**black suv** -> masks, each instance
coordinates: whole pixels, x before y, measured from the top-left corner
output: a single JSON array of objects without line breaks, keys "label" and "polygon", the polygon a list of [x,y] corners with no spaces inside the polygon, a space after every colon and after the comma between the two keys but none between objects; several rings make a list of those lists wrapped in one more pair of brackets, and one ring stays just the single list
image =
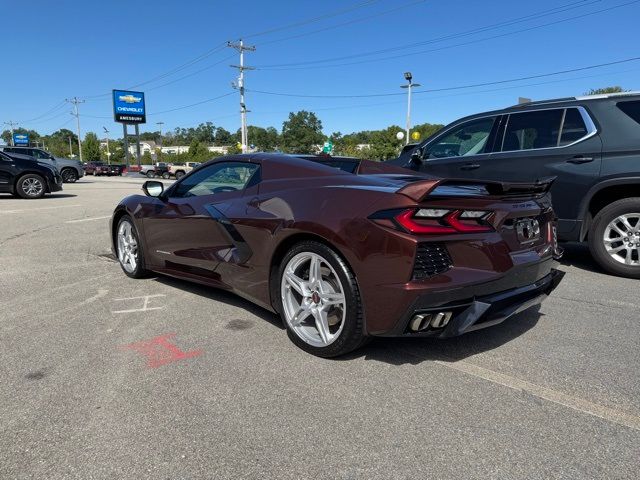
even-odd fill
[{"label": "black suv", "polygon": [[62,178],[55,167],[45,163],[35,162],[32,157],[13,153],[7,154],[0,152],[0,192],[10,193],[16,196],[28,199],[40,198],[49,193],[62,190]]},{"label": "black suv", "polygon": [[530,181],[547,177],[557,177],[552,190],[554,208],[558,217],[558,238],[562,241],[588,241],[592,256],[607,272],[640,279],[640,92],[567,98],[522,104],[501,110],[469,116],[454,122],[415,147],[411,155],[404,155],[389,162],[442,177],[512,181]]}]

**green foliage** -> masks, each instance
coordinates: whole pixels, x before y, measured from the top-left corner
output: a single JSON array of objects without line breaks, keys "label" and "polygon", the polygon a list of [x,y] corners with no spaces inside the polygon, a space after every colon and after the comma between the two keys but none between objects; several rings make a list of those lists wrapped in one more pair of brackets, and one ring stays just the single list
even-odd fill
[{"label": "green foliage", "polygon": [[100,144],[96,134],[92,132],[88,132],[85,136],[85,139],[82,145],[83,149],[83,160],[87,162],[92,161],[99,161],[101,157]]},{"label": "green foliage", "polygon": [[610,86],[608,87],[598,88],[596,89],[592,89],[585,93],[585,95],[611,94],[612,93],[620,93],[630,91],[619,86]]},{"label": "green foliage", "polygon": [[[29,134],[30,143],[40,139],[40,135],[36,131],[23,128],[16,128],[13,130],[14,134],[18,133],[19,134]],[[12,136],[10,130],[4,130],[0,136],[8,145],[12,143]]]},{"label": "green foliage", "polygon": [[188,153],[193,159],[189,161],[199,161],[195,158],[202,158],[210,153],[205,145],[201,144],[199,141],[194,139],[191,143],[189,149]]},{"label": "green foliage", "polygon": [[325,136],[322,132],[322,123],[314,113],[303,110],[295,113],[291,112],[288,119],[283,124],[280,146],[283,151],[289,153],[316,153],[316,146],[323,144]]},{"label": "green foliage", "polygon": [[267,152],[277,150],[280,140],[280,136],[277,130],[273,127],[264,128],[255,126],[247,126],[248,139],[249,145],[254,145],[257,150]]},{"label": "green foliage", "polygon": [[141,164],[146,165],[150,165],[154,163],[150,152],[149,151],[145,151],[141,158]]}]

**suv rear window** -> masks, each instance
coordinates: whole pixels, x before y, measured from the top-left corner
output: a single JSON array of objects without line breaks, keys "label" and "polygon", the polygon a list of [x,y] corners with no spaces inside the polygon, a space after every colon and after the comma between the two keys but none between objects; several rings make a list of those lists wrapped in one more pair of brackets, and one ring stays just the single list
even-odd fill
[{"label": "suv rear window", "polygon": [[554,109],[510,114],[507,124],[503,142],[502,151],[528,150],[533,149],[555,147],[558,145],[558,139],[563,113],[563,109]]},{"label": "suv rear window", "polygon": [[621,102],[617,103],[617,107],[636,122],[640,124],[640,101],[629,101],[627,102]]},{"label": "suv rear window", "polygon": [[561,137],[558,146],[566,146],[586,136],[588,132],[580,111],[576,108],[567,108],[563,124]]}]

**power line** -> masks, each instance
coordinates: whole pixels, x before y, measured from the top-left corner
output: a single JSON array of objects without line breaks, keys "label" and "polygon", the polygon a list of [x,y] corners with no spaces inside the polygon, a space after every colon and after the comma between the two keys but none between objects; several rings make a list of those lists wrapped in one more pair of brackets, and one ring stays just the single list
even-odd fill
[{"label": "power line", "polygon": [[[380,54],[400,50],[404,50],[418,46],[436,43],[443,41],[472,35],[520,23],[525,22],[579,8],[601,2],[603,0],[594,0],[587,2],[587,0],[579,0],[560,6],[523,16],[493,24],[487,25],[462,32],[446,35],[423,41],[383,49],[336,57],[298,62],[266,65],[259,65],[256,67],[260,69],[306,65],[320,63],[324,63]],[[289,37],[281,40],[287,40],[294,37]],[[263,45],[274,42],[274,41],[261,44]]]},{"label": "power line", "polygon": [[29,123],[39,119],[48,115],[58,110],[64,106],[66,102],[65,101],[61,101],[53,107],[42,114],[36,117],[30,119],[24,120],[20,123]]},{"label": "power line", "polygon": [[167,113],[196,106],[206,103],[214,101],[234,94],[234,92],[228,92],[228,93],[212,98],[200,101],[192,104],[181,106],[166,110],[162,111],[155,112],[147,114],[147,116],[157,115],[160,114]]},{"label": "power line", "polygon": [[[466,46],[485,41],[509,36],[571,21],[620,8],[640,2],[640,0],[634,0],[625,3],[583,14],[538,25],[522,29],[495,35],[461,43],[425,50],[372,59],[324,65],[312,65],[300,67],[282,67],[268,66],[256,67],[257,70],[281,71],[296,70],[305,70],[323,68],[340,67],[372,63],[412,56],[455,48],[462,46]],[[364,55],[369,55],[366,51]]]},{"label": "power line", "polygon": [[361,23],[377,17],[383,16],[406,8],[421,3],[423,3],[427,0],[418,0],[395,7],[391,9],[376,13],[365,17],[361,17],[341,23],[302,33],[260,43],[257,45],[263,46],[311,35],[322,32],[357,23]]},{"label": "power line", "polygon": [[377,3],[381,0],[368,0],[366,1],[357,3],[349,7],[324,14],[319,16],[313,17],[279,27],[273,28],[252,34],[244,35],[243,38],[252,38],[269,34],[284,30],[306,25],[311,23],[341,15],[357,10],[361,8],[370,6],[375,3]]},{"label": "power line", "polygon": [[[433,89],[425,89],[414,92],[419,94],[435,92],[456,90],[507,83],[546,77],[587,70],[631,62],[640,60],[639,56],[626,59],[576,68],[552,72],[509,79],[450,87],[445,87]],[[249,92],[269,95],[300,98],[360,98],[383,97],[405,95],[402,93],[391,93],[344,95],[320,95],[296,94],[281,92],[273,92],[258,90],[248,90]]]}]

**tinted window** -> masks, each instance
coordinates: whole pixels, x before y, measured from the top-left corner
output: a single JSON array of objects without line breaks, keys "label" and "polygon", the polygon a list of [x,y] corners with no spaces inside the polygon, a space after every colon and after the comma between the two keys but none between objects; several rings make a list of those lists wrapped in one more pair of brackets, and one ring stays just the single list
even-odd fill
[{"label": "tinted window", "polygon": [[561,137],[559,146],[564,146],[572,143],[587,135],[588,131],[581,114],[579,110],[575,108],[567,108],[563,124]]},{"label": "tinted window", "polygon": [[531,149],[555,147],[558,145],[558,139],[561,122],[564,110],[563,109],[551,110],[537,111],[513,114],[509,116],[503,142],[502,151],[528,150]]},{"label": "tinted window", "polygon": [[439,138],[436,142],[428,146],[428,158],[439,158],[474,155],[486,152],[487,145],[486,144],[492,129],[496,117],[489,117],[468,122],[454,128],[444,136]]},{"label": "tinted window", "polygon": [[33,149],[31,154],[30,152],[30,156],[31,155],[38,159],[50,159],[50,155],[47,153],[43,151],[37,149]]},{"label": "tinted window", "polygon": [[211,195],[218,193],[243,190],[258,169],[258,165],[245,163],[226,163],[215,164],[184,177],[184,180],[177,184],[170,194],[171,197],[185,197]]},{"label": "tinted window", "polygon": [[636,122],[640,124],[640,101],[632,101],[628,102],[621,102],[617,103],[617,107],[630,117]]}]

